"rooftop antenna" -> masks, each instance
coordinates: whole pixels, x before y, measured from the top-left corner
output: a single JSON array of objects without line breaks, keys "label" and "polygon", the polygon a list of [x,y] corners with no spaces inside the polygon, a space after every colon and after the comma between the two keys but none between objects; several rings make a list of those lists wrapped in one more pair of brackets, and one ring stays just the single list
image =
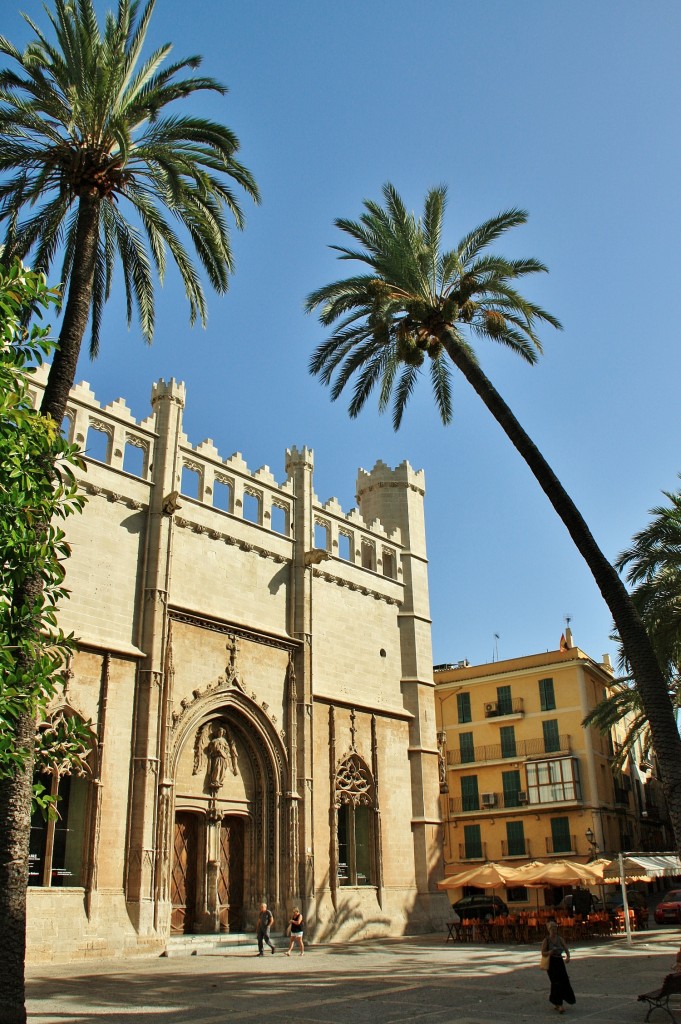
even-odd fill
[{"label": "rooftop antenna", "polygon": [[494,633],[494,654],[493,661],[495,662],[499,660],[499,655],[498,644],[500,637],[499,633]]}]

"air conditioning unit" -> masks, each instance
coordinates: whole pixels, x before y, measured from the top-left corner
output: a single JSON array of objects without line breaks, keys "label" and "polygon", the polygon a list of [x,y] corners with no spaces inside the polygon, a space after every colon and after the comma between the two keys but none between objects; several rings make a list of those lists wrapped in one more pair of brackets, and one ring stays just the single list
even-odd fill
[{"label": "air conditioning unit", "polygon": [[527,791],[518,791],[517,795],[517,799],[519,804],[529,804],[529,799]]},{"label": "air conditioning unit", "polygon": [[496,714],[496,705],[493,703],[486,703],[485,706],[485,712],[486,716],[490,716]]},{"label": "air conditioning unit", "polygon": [[497,802],[497,798],[496,793],[483,793],[481,798],[483,807],[495,807]]}]

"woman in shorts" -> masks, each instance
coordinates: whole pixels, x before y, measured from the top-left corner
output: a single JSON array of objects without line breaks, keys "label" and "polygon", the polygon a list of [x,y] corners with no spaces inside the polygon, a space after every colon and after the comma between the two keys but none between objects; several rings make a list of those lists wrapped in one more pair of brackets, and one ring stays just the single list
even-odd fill
[{"label": "woman in shorts", "polygon": [[290,934],[290,944],[286,955],[290,956],[295,941],[298,945],[300,950],[300,956],[304,955],[303,935],[304,933],[304,921],[299,909],[296,906],[293,910],[289,924]]}]

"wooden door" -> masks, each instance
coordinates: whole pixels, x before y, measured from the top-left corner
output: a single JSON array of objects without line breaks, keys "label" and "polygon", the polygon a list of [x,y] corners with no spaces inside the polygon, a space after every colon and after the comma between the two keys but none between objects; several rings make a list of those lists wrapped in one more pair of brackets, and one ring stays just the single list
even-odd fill
[{"label": "wooden door", "polygon": [[172,904],[171,923],[171,933],[176,934],[191,933],[194,927],[196,911],[198,843],[198,815],[187,812],[177,812],[175,817],[173,865],[171,879],[171,900]]},{"label": "wooden door", "polygon": [[227,816],[221,821],[220,838],[220,863],[218,877],[218,899],[220,919],[220,930],[224,932],[241,932],[243,927],[244,879],[244,819],[236,816]]}]

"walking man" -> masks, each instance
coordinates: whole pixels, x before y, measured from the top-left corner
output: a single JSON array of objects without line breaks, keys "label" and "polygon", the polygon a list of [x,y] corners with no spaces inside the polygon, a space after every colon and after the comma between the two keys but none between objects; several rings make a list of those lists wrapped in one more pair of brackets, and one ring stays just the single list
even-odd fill
[{"label": "walking man", "polygon": [[274,925],[274,920],[273,916],[267,907],[267,904],[263,902],[260,906],[257,929],[257,937],[259,953],[259,957],[264,955],[263,943],[266,943],[270,948],[273,955],[276,949],[270,939],[270,928]]}]

